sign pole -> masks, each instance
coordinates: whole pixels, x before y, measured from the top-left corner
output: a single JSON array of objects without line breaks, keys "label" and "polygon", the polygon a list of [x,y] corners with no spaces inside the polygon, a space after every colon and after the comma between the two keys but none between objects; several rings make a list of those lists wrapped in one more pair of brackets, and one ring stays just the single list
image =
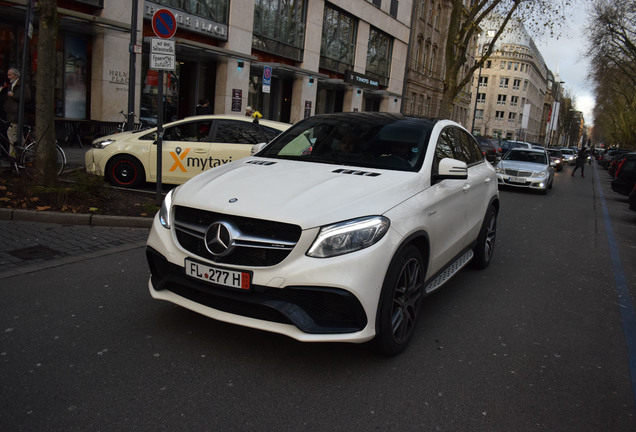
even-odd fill
[{"label": "sign pole", "polygon": [[164,93],[163,89],[164,83],[164,70],[158,70],[158,91],[157,136],[156,147],[157,145],[157,163],[156,196],[157,205],[160,206],[163,200],[162,195],[162,152],[163,130],[163,114],[164,110],[163,103]]}]

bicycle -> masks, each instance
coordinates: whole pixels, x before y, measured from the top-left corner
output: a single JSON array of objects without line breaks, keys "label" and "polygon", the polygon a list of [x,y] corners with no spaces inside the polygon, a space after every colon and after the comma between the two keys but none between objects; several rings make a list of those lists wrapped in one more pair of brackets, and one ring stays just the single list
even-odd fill
[{"label": "bicycle", "polygon": [[[10,154],[11,145],[6,133],[0,133],[0,155],[4,156],[8,161],[13,170],[19,175],[23,169],[29,177],[34,177],[34,171],[36,160],[38,144],[33,135],[33,129],[29,126],[24,126],[24,140],[23,144],[13,145],[15,151],[15,155]],[[56,171],[57,175],[61,174],[65,167],[67,159],[65,154],[61,147],[56,143]],[[1,119],[0,121],[4,129],[8,128],[9,123]]]},{"label": "bicycle", "polygon": [[128,125],[128,120],[130,116],[135,116],[134,112],[129,113],[127,114],[121,110],[120,113],[124,118],[124,121],[121,122],[116,129],[115,133],[120,133],[126,131],[127,123]]}]

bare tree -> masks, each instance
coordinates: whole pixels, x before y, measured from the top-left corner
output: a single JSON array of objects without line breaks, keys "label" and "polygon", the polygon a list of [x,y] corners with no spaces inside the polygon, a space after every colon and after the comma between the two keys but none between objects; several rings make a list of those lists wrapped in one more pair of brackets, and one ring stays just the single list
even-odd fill
[{"label": "bare tree", "polygon": [[36,106],[35,110],[36,122],[36,129],[38,137],[38,147],[36,165],[36,181],[43,185],[52,185],[57,182],[56,153],[54,98],[54,88],[52,84],[55,78],[52,74],[56,72],[56,42],[58,34],[57,0],[39,0],[37,6],[39,18],[39,26],[37,47],[38,65],[36,76]]},{"label": "bare tree", "polygon": [[[445,62],[444,91],[439,114],[440,118],[450,118],[454,102],[464,87],[470,84],[474,72],[485,63],[492,53],[496,42],[505,31],[508,24],[515,19],[522,20],[528,31],[540,31],[553,33],[565,19],[565,11],[571,4],[572,0],[452,0],[452,10],[445,51]],[[498,27],[488,47],[479,60],[463,71],[461,70],[468,62],[471,57],[471,50],[476,47],[476,40],[482,30],[481,26],[484,21],[495,16],[499,17]]]},{"label": "bare tree", "polygon": [[587,29],[589,50],[591,57],[591,71],[589,76],[594,85],[596,104],[594,112],[595,118],[594,139],[610,145],[619,145],[626,148],[636,149],[636,3],[632,0],[595,0]]}]

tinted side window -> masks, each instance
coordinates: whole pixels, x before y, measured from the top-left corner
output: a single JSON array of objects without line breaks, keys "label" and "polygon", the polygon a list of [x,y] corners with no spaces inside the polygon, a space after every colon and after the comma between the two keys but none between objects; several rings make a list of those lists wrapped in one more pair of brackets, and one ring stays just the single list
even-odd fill
[{"label": "tinted side window", "polygon": [[171,141],[199,142],[206,141],[210,132],[211,121],[203,121],[201,122],[191,122],[179,124],[165,129],[164,134],[164,140]]},{"label": "tinted side window", "polygon": [[435,154],[437,163],[444,158],[455,158],[454,150],[455,146],[455,137],[450,128],[445,128],[441,133],[437,142]]},{"label": "tinted side window", "polygon": [[465,162],[469,165],[477,163],[483,160],[483,156],[475,140],[467,133],[461,129],[455,128],[454,130],[458,145],[455,150],[456,158]]},{"label": "tinted side window", "polygon": [[259,125],[248,122],[229,120],[218,120],[216,135],[214,139],[215,142],[245,144],[255,144],[264,142],[264,138]]},{"label": "tinted side window", "polygon": [[258,142],[269,142],[272,140],[282,132],[279,130],[261,125],[260,127],[262,132],[264,135],[265,139]]}]

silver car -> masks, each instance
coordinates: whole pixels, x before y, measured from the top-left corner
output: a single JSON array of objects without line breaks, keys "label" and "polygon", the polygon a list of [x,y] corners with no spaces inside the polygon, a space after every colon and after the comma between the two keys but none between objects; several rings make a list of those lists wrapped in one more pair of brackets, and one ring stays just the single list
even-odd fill
[{"label": "silver car", "polygon": [[514,148],[507,152],[496,167],[498,182],[500,186],[522,187],[525,188],[535,189],[545,194],[547,190],[552,188],[554,177],[554,170],[550,163],[550,159],[546,151],[541,149],[532,149]]},{"label": "silver car", "polygon": [[569,148],[562,148],[561,151],[563,155],[563,161],[564,165],[574,165],[576,157],[576,155],[573,149]]}]

